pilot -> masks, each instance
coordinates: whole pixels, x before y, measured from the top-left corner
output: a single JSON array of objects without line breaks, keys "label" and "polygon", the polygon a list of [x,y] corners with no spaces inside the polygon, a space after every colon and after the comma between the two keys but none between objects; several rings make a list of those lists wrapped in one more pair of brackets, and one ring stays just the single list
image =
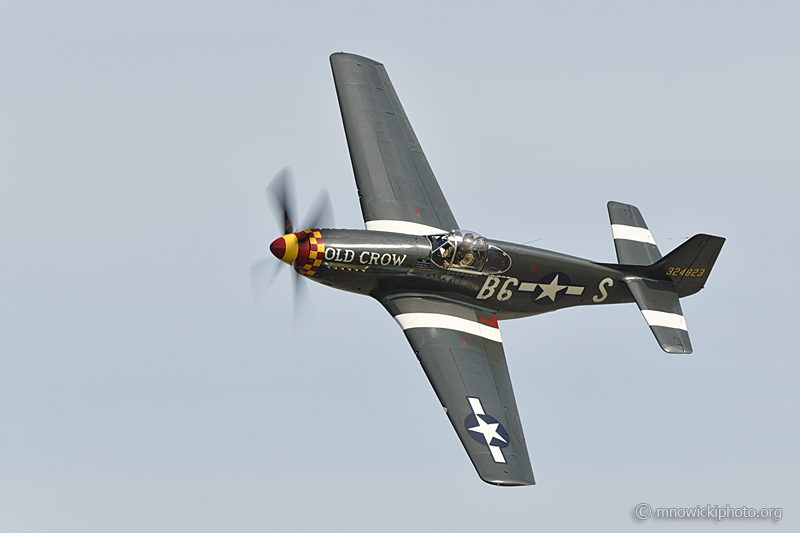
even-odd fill
[{"label": "pilot", "polygon": [[474,241],[475,239],[473,233],[466,233],[464,236],[459,247],[461,252],[459,254],[460,258],[456,265],[460,267],[470,267],[475,263],[476,257],[473,248]]},{"label": "pilot", "polygon": [[453,251],[453,247],[448,244],[444,248],[442,254],[443,263],[445,268],[448,268],[450,265],[450,261],[452,257]]}]

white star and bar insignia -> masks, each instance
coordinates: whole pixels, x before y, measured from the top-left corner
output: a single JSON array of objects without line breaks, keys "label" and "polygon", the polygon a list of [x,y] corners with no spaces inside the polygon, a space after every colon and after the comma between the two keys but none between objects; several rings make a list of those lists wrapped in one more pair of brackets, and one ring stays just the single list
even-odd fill
[{"label": "white star and bar insignia", "polygon": [[486,414],[479,398],[475,397],[467,397],[474,414],[469,416],[465,419],[465,428],[474,434],[470,434],[475,440],[488,447],[493,459],[497,463],[507,463],[501,448],[510,445],[508,433],[502,425],[494,418]]},{"label": "white star and bar insignia", "polygon": [[[551,303],[556,301],[565,295],[573,295],[580,296],[585,290],[585,286],[570,285],[569,277],[563,273],[558,272],[549,274],[536,283],[522,282],[517,291],[526,292],[533,292],[541,288],[541,292],[533,299],[535,302],[549,297],[550,302],[545,301],[539,303]],[[559,292],[566,289],[565,293],[560,296]],[[559,283],[560,279],[563,284]],[[546,279],[552,277],[550,280]]]}]

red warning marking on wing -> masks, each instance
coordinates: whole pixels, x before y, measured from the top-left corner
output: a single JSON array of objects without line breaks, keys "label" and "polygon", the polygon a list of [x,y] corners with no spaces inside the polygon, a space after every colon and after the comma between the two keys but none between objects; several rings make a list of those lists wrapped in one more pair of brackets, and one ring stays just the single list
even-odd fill
[{"label": "red warning marking on wing", "polygon": [[499,329],[499,325],[496,316],[492,315],[492,321],[490,321],[480,316],[480,320],[485,323],[489,325]]}]

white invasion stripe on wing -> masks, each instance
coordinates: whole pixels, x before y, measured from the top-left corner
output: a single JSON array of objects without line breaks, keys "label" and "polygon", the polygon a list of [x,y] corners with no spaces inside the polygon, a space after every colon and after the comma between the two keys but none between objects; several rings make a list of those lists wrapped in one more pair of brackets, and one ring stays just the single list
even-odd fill
[{"label": "white invasion stripe on wing", "polygon": [[648,229],[625,225],[617,224],[611,224],[613,239],[621,239],[635,241],[657,245]]},{"label": "white invasion stripe on wing", "polygon": [[468,400],[474,413],[477,415],[485,415],[482,405],[479,398],[472,397],[468,397]]},{"label": "white invasion stripe on wing", "polygon": [[381,231],[399,233],[414,235],[429,235],[447,233],[442,229],[412,222],[393,220],[373,220],[366,222],[366,229],[372,231]]},{"label": "white invasion stripe on wing", "polygon": [[408,313],[397,315],[394,317],[403,330],[415,328],[439,328],[459,331],[482,337],[497,342],[502,342],[499,329],[481,324],[473,321],[448,315],[431,313]]},{"label": "white invasion stripe on wing", "polygon": [[507,463],[502,452],[500,448],[496,446],[489,445],[488,446],[494,461],[497,463]]},{"label": "white invasion stripe on wing", "polygon": [[651,310],[640,310],[649,326],[656,326],[672,328],[688,331],[684,317],[678,314]]}]

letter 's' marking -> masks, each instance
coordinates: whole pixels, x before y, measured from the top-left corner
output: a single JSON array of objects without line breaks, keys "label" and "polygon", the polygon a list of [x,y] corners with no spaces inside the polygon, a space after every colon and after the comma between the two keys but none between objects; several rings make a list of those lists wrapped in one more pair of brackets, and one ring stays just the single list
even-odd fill
[{"label": "letter 's' marking", "polygon": [[609,278],[604,278],[600,283],[598,288],[601,294],[600,296],[596,295],[591,299],[596,303],[600,303],[606,299],[608,295],[607,291],[605,290],[605,286],[613,286],[613,279]]}]

